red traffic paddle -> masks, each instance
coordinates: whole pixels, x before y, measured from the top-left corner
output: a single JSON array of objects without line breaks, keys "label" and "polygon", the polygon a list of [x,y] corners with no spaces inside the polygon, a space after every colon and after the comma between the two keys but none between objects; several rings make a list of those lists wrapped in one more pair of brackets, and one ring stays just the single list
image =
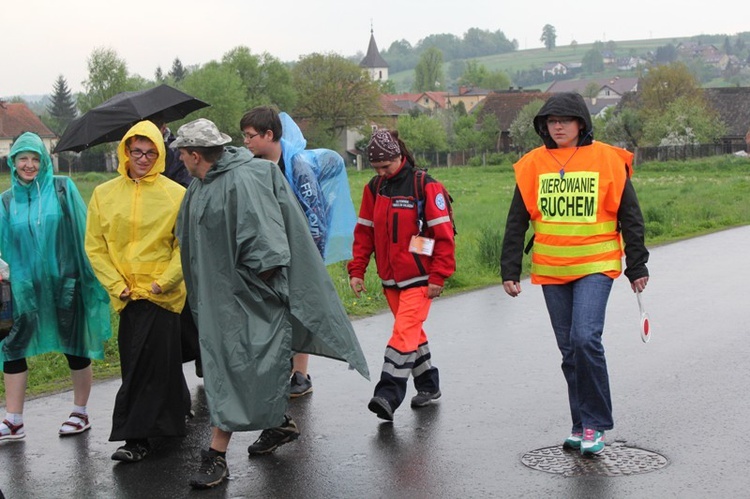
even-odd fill
[{"label": "red traffic paddle", "polygon": [[641,338],[644,343],[648,343],[651,338],[651,326],[649,316],[644,307],[643,302],[640,291],[637,291],[636,294],[639,308],[640,312],[640,334]]}]

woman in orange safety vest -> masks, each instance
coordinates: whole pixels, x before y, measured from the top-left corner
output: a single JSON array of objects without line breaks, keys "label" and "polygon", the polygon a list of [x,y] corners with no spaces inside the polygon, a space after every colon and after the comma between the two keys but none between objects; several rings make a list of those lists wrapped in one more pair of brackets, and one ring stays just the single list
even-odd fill
[{"label": "woman in orange safety vest", "polygon": [[605,354],[601,339],[607,303],[613,280],[622,273],[623,240],[627,276],[635,293],[643,291],[648,281],[647,263],[649,254],[644,243],[644,223],[636,194],[630,179],[633,155],[627,151],[594,140],[590,114],[582,97],[574,93],[560,93],[550,97],[534,119],[534,128],[545,144],[529,152],[514,165],[517,183],[507,220],[501,259],[501,271],[504,290],[513,298],[521,292],[520,278],[525,235],[530,223],[534,230],[531,264],[531,283],[542,285],[545,300],[562,358],[562,369],[567,382],[572,425],[571,435],[563,442],[564,448],[579,450],[583,454],[600,454],[604,449],[604,432],[613,428],[612,408]]}]

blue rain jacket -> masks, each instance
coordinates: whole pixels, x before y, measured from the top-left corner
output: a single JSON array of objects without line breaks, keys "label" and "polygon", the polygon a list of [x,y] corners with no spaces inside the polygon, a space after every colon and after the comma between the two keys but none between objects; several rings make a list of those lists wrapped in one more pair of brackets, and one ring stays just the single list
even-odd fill
[{"label": "blue rain jacket", "polygon": [[356,217],[343,158],[334,151],[326,149],[305,150],[306,141],[300,129],[286,112],[279,113],[282,124],[282,136],[281,141],[286,177],[307,218],[310,231],[326,265],[352,258],[353,233],[356,222]]}]

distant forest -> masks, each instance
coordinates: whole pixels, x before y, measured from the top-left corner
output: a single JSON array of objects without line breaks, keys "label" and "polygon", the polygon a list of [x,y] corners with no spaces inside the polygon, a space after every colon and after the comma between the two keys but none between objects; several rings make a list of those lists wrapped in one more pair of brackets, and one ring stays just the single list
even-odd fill
[{"label": "distant forest", "polygon": [[432,47],[439,49],[443,55],[443,62],[448,62],[459,59],[467,59],[484,56],[512,52],[518,49],[518,42],[514,40],[509,40],[501,30],[493,31],[471,28],[461,37],[451,34],[437,34],[431,35],[419,41],[413,46],[405,39],[395,41],[385,50],[381,49],[380,53],[389,65],[389,69],[391,73],[412,69],[416,66],[423,51]]}]

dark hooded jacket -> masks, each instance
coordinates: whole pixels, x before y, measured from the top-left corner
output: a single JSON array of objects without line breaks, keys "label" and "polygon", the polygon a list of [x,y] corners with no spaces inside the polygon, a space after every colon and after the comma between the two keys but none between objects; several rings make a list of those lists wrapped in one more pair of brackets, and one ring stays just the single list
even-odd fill
[{"label": "dark hooded jacket", "polygon": [[[646,265],[649,255],[644,243],[645,229],[643,218],[635,191],[629,177],[632,165],[624,164],[628,174],[620,203],[618,214],[618,223],[625,245],[626,267],[625,274],[631,282],[649,275]],[[517,184],[507,218],[500,262],[502,281],[520,281],[525,235],[530,224],[530,217]],[[593,128],[590,114],[582,97],[576,93],[559,93],[550,97],[533,120],[535,132],[542,138],[545,148],[554,149],[558,147],[548,132],[546,121],[549,116],[574,117],[584,124],[580,132],[578,147],[592,146],[593,141]],[[528,253],[533,243],[533,237],[524,251]]]},{"label": "dark hooded jacket", "polygon": [[178,183],[184,187],[187,188],[192,180],[192,178],[186,168],[179,156],[179,151],[170,147],[171,144],[176,138],[168,128],[164,135],[165,151],[165,169],[163,173],[164,176]]},{"label": "dark hooded jacket", "polygon": [[585,126],[581,130],[578,143],[578,147],[590,145],[593,141],[593,128],[590,114],[582,97],[576,93],[562,93],[556,94],[547,101],[540,110],[533,121],[535,131],[543,140],[545,147],[552,149],[557,149],[557,145],[549,134],[547,127],[546,121],[549,116],[569,116],[577,118]]}]

